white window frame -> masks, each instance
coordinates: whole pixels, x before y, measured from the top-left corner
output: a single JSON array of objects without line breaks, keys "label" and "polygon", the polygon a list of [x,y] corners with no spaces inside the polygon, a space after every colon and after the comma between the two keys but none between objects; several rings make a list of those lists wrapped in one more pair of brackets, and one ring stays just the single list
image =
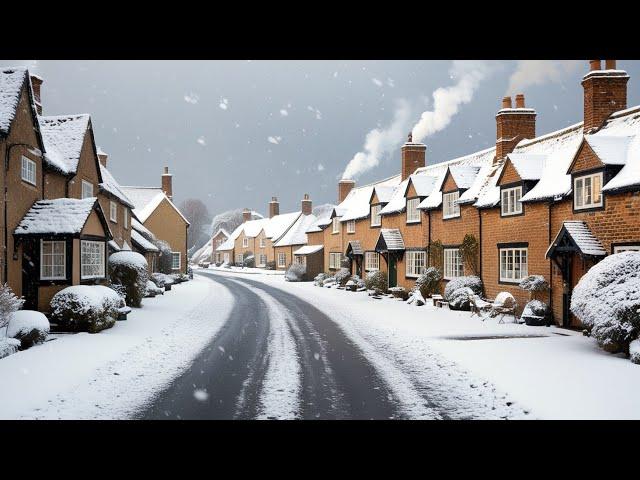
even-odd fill
[{"label": "white window frame", "polygon": [[128,229],[129,225],[129,212],[127,208],[125,207],[123,207],[123,225],[125,229]]},{"label": "white window frame", "polygon": [[117,223],[117,203],[113,201],[110,201],[110,221],[114,223]]},{"label": "white window frame", "polygon": [[342,258],[342,254],[338,252],[330,252],[329,257],[329,268],[332,269],[339,269],[341,264]]},{"label": "white window frame", "polygon": [[522,186],[515,186],[517,187],[506,188],[501,190],[501,216],[509,216],[521,214],[523,212],[521,200],[522,194]]},{"label": "white window frame", "polygon": [[[603,194],[602,190],[603,184],[603,172],[597,172],[591,174],[578,176],[574,177],[573,184],[574,210],[582,210],[603,207]],[[596,183],[598,188],[599,198],[598,202],[593,201],[594,186]],[[588,179],[589,187],[586,186]]]},{"label": "white window frame", "polygon": [[259,261],[258,266],[262,267],[266,266],[267,260],[267,255],[263,254],[259,254],[259,258],[258,256]]},{"label": "white window frame", "polygon": [[417,207],[420,202],[420,198],[412,198],[406,200],[406,223],[421,223],[421,216],[420,211]]},{"label": "white window frame", "polygon": [[336,234],[339,233],[340,229],[340,224],[339,219],[338,217],[334,217],[332,220],[332,234]]},{"label": "white window frame", "polygon": [[378,252],[368,251],[365,254],[365,271],[372,271],[380,269],[380,255]]},{"label": "white window frame", "polygon": [[249,239],[247,237],[243,237],[243,248],[247,248],[249,245]]},{"label": "white window frame", "polygon": [[617,245],[613,247],[613,253],[619,253],[627,251],[640,251],[640,244],[630,244],[626,245]]},{"label": "white window frame", "polygon": [[[80,265],[81,275],[81,279],[97,279],[105,277],[105,269],[106,265],[105,258],[105,242],[101,241],[81,240],[81,260]],[[85,267],[97,267],[101,269],[101,273],[85,273]],[[95,262],[87,263],[86,261],[85,254],[93,257],[97,256],[100,263],[93,263]],[[93,248],[97,246],[97,250],[93,251],[85,251],[85,249]],[[91,258],[93,261],[95,258]]]},{"label": "white window frame", "polygon": [[444,278],[448,280],[459,277],[464,275],[464,268],[459,248],[445,248],[443,252],[444,260]]},{"label": "white window frame", "polygon": [[286,252],[278,252],[277,259],[277,266],[280,267],[286,267]]},{"label": "white window frame", "polygon": [[304,255],[294,255],[294,263],[301,265],[306,266],[306,256]]},{"label": "white window frame", "polygon": [[382,208],[383,207],[379,204],[375,204],[377,205],[371,205],[370,210],[371,221],[370,225],[373,226],[381,226],[381,217],[380,212]]},{"label": "white window frame", "polygon": [[[511,283],[518,283],[528,275],[528,247],[506,247],[499,249],[499,276],[500,282]],[[516,272],[520,275],[518,277]]]},{"label": "white window frame", "polygon": [[443,219],[455,218],[460,217],[460,206],[456,202],[459,198],[459,191],[452,192],[443,194],[442,204],[443,206]]},{"label": "white window frame", "polygon": [[261,237],[260,240],[260,245],[259,243],[260,248],[265,248],[266,244],[265,237]]},{"label": "white window frame", "polygon": [[32,160],[25,156],[21,156],[21,179],[27,183],[28,183],[36,187],[37,183],[36,176],[37,170],[37,166],[36,162]]},{"label": "white window frame", "polygon": [[426,266],[427,259],[426,255],[426,251],[420,250],[408,250],[405,252],[406,258],[406,271],[405,276],[411,278],[417,278],[423,273]]},{"label": "white window frame", "polygon": [[355,220],[351,220],[347,221],[347,232],[348,234],[355,233],[356,225],[356,224]]},{"label": "white window frame", "polygon": [[[82,186],[81,197],[82,199],[94,197],[93,192],[93,183],[89,182],[85,180],[82,180]],[[87,190],[90,189],[90,195],[87,195]]]},{"label": "white window frame", "polygon": [[[181,252],[178,252],[172,251],[172,270],[180,270],[181,268]],[[177,259],[177,267],[175,266],[176,264],[175,260]]]},{"label": "white window frame", "polygon": [[[66,241],[48,240],[41,240],[40,249],[40,280],[66,280],[67,276],[66,269]],[[62,244],[62,254],[53,252],[49,254],[44,254],[44,248],[45,244],[51,244],[53,249],[57,245]],[[55,257],[61,255],[62,255],[62,264],[54,264]],[[51,275],[44,275],[44,266],[51,267]],[[56,267],[62,267],[62,275],[56,275],[54,274]],[[48,263],[45,261],[45,257],[50,257],[52,261]]]}]

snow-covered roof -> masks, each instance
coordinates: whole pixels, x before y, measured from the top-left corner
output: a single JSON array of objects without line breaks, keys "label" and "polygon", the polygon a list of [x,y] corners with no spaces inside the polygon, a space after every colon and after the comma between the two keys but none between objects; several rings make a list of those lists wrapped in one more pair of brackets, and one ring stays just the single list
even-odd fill
[{"label": "snow-covered roof", "polygon": [[307,255],[315,253],[323,249],[323,245],[306,245],[301,247],[293,252],[294,255]]},{"label": "snow-covered roof", "polygon": [[627,149],[630,143],[633,139],[633,136],[629,135],[620,136],[601,134],[585,135],[585,140],[603,163],[613,165],[623,165],[626,163]]},{"label": "snow-covered roof", "polygon": [[112,175],[107,168],[100,164],[100,169],[103,182],[100,184],[100,188],[109,193],[117,198],[123,203],[129,207],[134,209],[134,204],[126,195],[122,190],[119,184]]},{"label": "snow-covered roof", "polygon": [[123,193],[130,199],[134,206],[134,213],[139,220],[144,223],[165,198],[170,205],[182,218],[189,226],[188,221],[173,202],[168,198],[161,188],[157,187],[120,186]]},{"label": "snow-covered roof", "polygon": [[380,203],[387,203],[390,201],[393,194],[397,186],[393,185],[394,186],[384,185],[376,185],[374,188],[374,192],[377,198]]},{"label": "snow-covered roof", "polygon": [[21,67],[17,68],[7,68],[0,70],[0,135],[4,135],[8,134],[18,106],[20,94],[27,72],[26,68]]},{"label": "snow-covered roof", "polygon": [[351,251],[354,255],[363,255],[364,251],[359,240],[350,240],[347,245],[347,252]]},{"label": "snow-covered roof", "polygon": [[404,211],[406,207],[406,195],[410,180],[413,185],[417,195],[420,197],[427,197],[432,191],[438,177],[423,172],[419,174],[413,174],[403,181],[396,187],[390,200],[380,212],[383,215]]},{"label": "snow-covered roof", "polygon": [[133,229],[139,232],[147,235],[153,237],[155,236],[152,232],[143,225],[136,219],[132,217],[131,222],[132,229]]},{"label": "snow-covered roof", "polygon": [[227,230],[221,227],[212,235],[212,238],[214,238],[218,236],[218,235],[222,233],[226,238],[229,238],[230,235]]},{"label": "snow-covered roof", "polygon": [[225,241],[219,247],[218,245],[217,251],[228,251],[233,250],[235,245],[235,241],[242,233],[244,224],[242,224],[237,227]]},{"label": "snow-covered roof", "polygon": [[290,228],[302,213],[301,211],[300,211],[277,215],[267,220],[267,222],[264,227],[265,232],[265,236],[275,242]]},{"label": "snow-covered roof", "polygon": [[[500,188],[497,183],[505,162],[502,160],[488,168],[488,173],[485,175],[481,173],[477,176],[482,179],[482,183],[478,189],[474,206],[478,208],[483,208],[492,207],[498,204],[500,200]],[[470,190],[471,191],[475,189],[475,185],[461,196],[458,203],[467,203],[467,198],[471,196]]]},{"label": "snow-covered roof", "polygon": [[96,197],[90,197],[85,199],[61,198],[49,200],[41,200],[34,203],[16,228],[15,235],[45,234],[80,234],[87,220],[97,201]]},{"label": "snow-covered roof", "polygon": [[141,249],[148,252],[158,252],[159,250],[154,244],[149,241],[142,235],[134,229],[132,229],[131,234],[131,241]]},{"label": "snow-covered roof", "polygon": [[450,173],[459,189],[466,189],[470,188],[475,180],[480,168],[479,166],[463,165],[451,165],[449,168]]},{"label": "snow-covered roof", "polygon": [[259,235],[261,231],[265,228],[270,219],[261,218],[256,220],[250,220],[244,223],[243,224],[243,232],[245,237],[253,238]]},{"label": "snow-covered roof", "polygon": [[115,251],[120,251],[121,249],[120,247],[115,240],[109,240],[108,242],[108,246]]},{"label": "snow-covered roof", "polygon": [[324,228],[332,223],[332,216],[336,206],[327,204],[330,207],[320,214],[314,213],[316,216],[316,221],[314,222],[307,228],[306,233],[321,232]]},{"label": "snow-covered roof", "polygon": [[532,153],[510,153],[508,157],[519,176],[523,180],[539,180],[542,174],[544,161],[546,157],[545,155]]},{"label": "snow-covered roof", "polygon": [[606,256],[606,251],[599,240],[594,236],[585,222],[581,221],[565,221],[560,231],[557,235],[547,251],[546,256],[548,257],[558,244],[562,237],[565,231],[572,238],[576,245],[584,255],[602,256]]},{"label": "snow-covered roof", "polygon": [[307,215],[301,215],[291,227],[274,245],[278,247],[282,246],[299,245],[306,244],[308,240],[305,232],[317,219],[316,215],[311,214]]},{"label": "snow-covered roof", "polygon": [[45,160],[52,166],[65,174],[75,174],[76,172],[85,135],[89,125],[90,115],[86,114],[79,114],[75,115],[51,116],[39,116],[38,119],[45,149]]},{"label": "snow-covered roof", "polygon": [[370,216],[370,201],[375,187],[397,187],[401,182],[401,175],[394,176],[374,183],[359,187],[354,187],[347,196],[336,208],[336,214],[341,217],[339,221],[344,222],[351,220],[356,220]]},{"label": "snow-covered roof", "polygon": [[376,250],[382,249],[383,250],[393,251],[404,250],[405,247],[402,235],[400,230],[396,228],[396,229],[380,229],[380,235],[377,242]]}]

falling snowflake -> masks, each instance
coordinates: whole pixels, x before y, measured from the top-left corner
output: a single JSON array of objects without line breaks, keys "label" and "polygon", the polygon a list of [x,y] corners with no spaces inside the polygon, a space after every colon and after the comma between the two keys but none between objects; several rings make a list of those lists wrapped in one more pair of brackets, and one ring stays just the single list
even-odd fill
[{"label": "falling snowflake", "polygon": [[278,136],[270,136],[267,138],[268,142],[278,145],[282,139],[282,137]]},{"label": "falling snowflake", "polygon": [[392,78],[388,78],[387,81],[387,85],[392,88],[395,86],[395,83],[393,79]]},{"label": "falling snowflake", "polygon": [[189,94],[184,95],[183,99],[184,97],[185,102],[192,104],[197,104],[199,100],[199,96],[197,94],[193,93],[189,93]]},{"label": "falling snowflake", "polygon": [[222,98],[219,104],[219,107],[224,110],[227,110],[228,108],[228,99],[226,98]]},{"label": "falling snowflake", "polygon": [[325,168],[322,164],[318,164],[317,166],[317,170],[321,172],[325,170]]},{"label": "falling snowflake", "polygon": [[199,389],[195,389],[193,394],[195,399],[201,402],[204,402],[208,400],[209,396],[209,395],[205,390]]},{"label": "falling snowflake", "polygon": [[280,111],[280,115],[283,116],[288,116],[288,111],[285,109],[281,109]]},{"label": "falling snowflake", "polygon": [[206,142],[204,137],[202,136],[197,139],[197,143],[203,146],[206,146]]},{"label": "falling snowflake", "polygon": [[381,87],[383,86],[383,82],[376,78],[372,78],[372,81],[376,86]]},{"label": "falling snowflake", "polygon": [[317,120],[321,120],[322,118],[322,116],[321,111],[311,106],[308,106],[307,109],[315,114]]}]

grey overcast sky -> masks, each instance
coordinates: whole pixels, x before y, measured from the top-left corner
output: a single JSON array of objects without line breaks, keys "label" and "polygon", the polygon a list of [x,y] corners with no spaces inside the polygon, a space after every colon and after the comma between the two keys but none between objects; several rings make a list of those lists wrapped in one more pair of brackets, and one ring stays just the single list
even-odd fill
[{"label": "grey overcast sky", "polygon": [[[109,168],[122,185],[159,186],[162,167],[166,165],[174,175],[174,198],[179,202],[187,198],[201,198],[213,214],[232,208],[249,207],[264,213],[271,196],[279,196],[282,212],[297,209],[304,193],[309,193],[315,205],[336,201],[337,184],[350,160],[361,151],[360,166],[351,170],[358,185],[399,173],[400,147],[425,110],[436,112],[427,115],[419,130],[427,147],[427,163],[436,163],[492,146],[495,140],[495,114],[506,91],[525,92],[527,106],[537,109],[537,134],[543,134],[582,120],[582,89],[580,82],[588,67],[588,61],[494,61],[480,62],[416,61],[0,61],[0,66],[25,65],[43,78],[42,95],[44,114],[91,113],[97,144],[109,154]],[[618,67],[629,72],[628,106],[640,103],[640,62],[619,60]],[[434,102],[433,91],[441,89]]]}]

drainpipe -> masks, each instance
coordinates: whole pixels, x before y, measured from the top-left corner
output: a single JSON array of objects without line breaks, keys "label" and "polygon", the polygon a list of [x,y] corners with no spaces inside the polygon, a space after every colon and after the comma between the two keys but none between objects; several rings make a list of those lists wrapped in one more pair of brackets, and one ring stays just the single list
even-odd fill
[{"label": "drainpipe", "polygon": [[479,245],[479,275],[482,280],[484,285],[484,281],[482,277],[483,266],[482,259],[482,248],[483,244],[482,239],[482,222],[481,209],[477,209],[479,217],[479,237],[478,241]]},{"label": "drainpipe", "polygon": [[[431,239],[431,210],[427,211],[429,221],[428,224],[428,245],[430,251]],[[431,252],[429,252],[429,257],[431,257]],[[431,265],[429,266],[434,266],[432,265]]]},{"label": "drainpipe", "polygon": [[[553,283],[552,279],[553,275],[553,261],[549,258],[549,307],[551,311],[553,317]],[[550,245],[552,240],[551,238],[552,234],[551,215],[552,217],[552,205],[553,201],[548,202],[548,240],[547,245]]]}]

